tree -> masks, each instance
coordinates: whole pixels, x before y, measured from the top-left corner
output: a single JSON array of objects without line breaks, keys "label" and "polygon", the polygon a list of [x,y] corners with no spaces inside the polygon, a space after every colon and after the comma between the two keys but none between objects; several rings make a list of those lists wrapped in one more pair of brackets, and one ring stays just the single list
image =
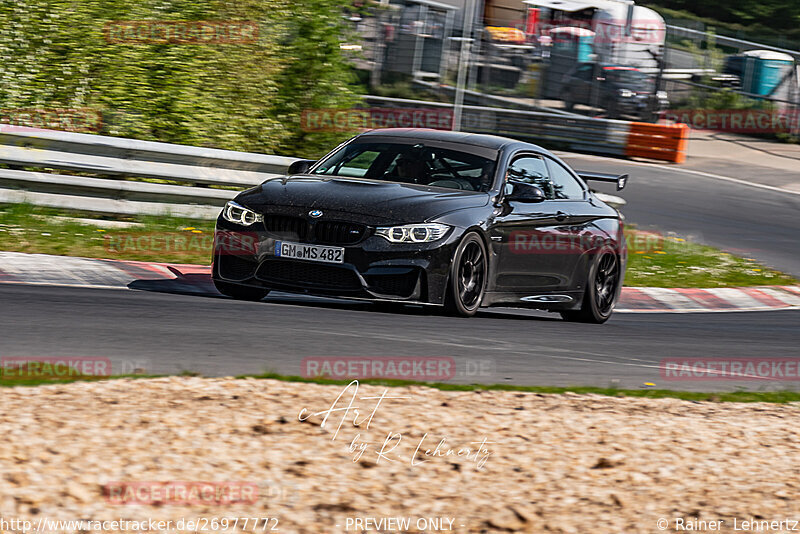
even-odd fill
[{"label": "tree", "polygon": [[[332,0],[209,0],[114,0],[17,0],[0,4],[0,77],[0,109],[89,107],[103,112],[105,134],[134,138],[269,153],[284,150],[291,155],[300,153],[293,143],[307,140],[300,130],[298,106],[344,107],[353,101],[354,93],[350,86],[349,69],[339,50],[341,10]],[[120,43],[109,40],[106,31],[118,21],[204,21],[256,21],[259,33],[251,42],[236,44],[214,44]],[[313,144],[307,144],[301,151],[307,154]],[[322,35],[315,33],[323,29],[330,30]]]}]

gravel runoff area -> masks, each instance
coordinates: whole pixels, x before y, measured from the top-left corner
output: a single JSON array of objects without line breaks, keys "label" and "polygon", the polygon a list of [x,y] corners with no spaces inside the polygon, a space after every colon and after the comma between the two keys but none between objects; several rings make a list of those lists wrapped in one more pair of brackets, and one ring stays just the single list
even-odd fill
[{"label": "gravel runoff area", "polygon": [[[1,391],[0,444],[0,530],[21,532],[23,519],[61,533],[71,529],[54,521],[93,520],[72,531],[221,531],[336,532],[499,532],[642,533],[687,531],[730,532],[755,531],[754,523],[784,521],[784,530],[761,528],[763,532],[790,532],[793,521],[800,520],[800,421],[799,405],[712,403],[570,394],[552,395],[506,391],[447,392],[423,387],[334,386],[253,379],[174,377],[8,388]],[[337,406],[323,426],[324,411]]]}]

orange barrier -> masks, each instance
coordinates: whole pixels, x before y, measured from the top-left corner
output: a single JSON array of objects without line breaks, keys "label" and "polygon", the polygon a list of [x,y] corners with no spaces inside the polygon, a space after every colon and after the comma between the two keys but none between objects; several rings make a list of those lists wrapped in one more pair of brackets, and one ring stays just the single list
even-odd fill
[{"label": "orange barrier", "polygon": [[663,125],[635,122],[631,122],[625,152],[626,157],[638,157],[661,160],[677,163],[685,163],[690,129],[686,124]]}]

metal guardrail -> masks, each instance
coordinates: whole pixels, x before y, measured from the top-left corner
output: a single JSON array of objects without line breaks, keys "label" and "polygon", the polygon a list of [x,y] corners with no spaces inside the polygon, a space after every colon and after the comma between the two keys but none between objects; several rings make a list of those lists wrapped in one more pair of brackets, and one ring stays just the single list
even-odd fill
[{"label": "metal guardrail", "polygon": [[238,170],[266,173],[281,173],[295,158],[207,148],[141,140],[39,129],[4,125],[0,125],[0,145],[42,149],[65,153],[99,156],[123,159]]},{"label": "metal guardrail", "polygon": [[[463,106],[462,126],[464,131],[472,133],[483,133],[499,135],[530,141],[543,143],[558,148],[616,156],[625,156],[629,129],[630,122],[625,121],[589,118],[578,115],[558,115],[544,112],[473,106]],[[452,104],[374,96],[362,97],[368,104],[386,107],[453,108]]]},{"label": "metal guardrail", "polygon": [[[223,204],[243,188],[257,185],[270,178],[284,174],[295,158],[239,152],[94,135],[0,125],[0,162],[9,168],[0,168],[0,203],[27,202],[37,205],[116,215],[170,215],[197,218],[215,218]],[[500,135],[542,143],[549,147],[618,156],[634,156],[679,161],[685,149],[685,130],[670,127],[541,112],[474,106],[463,106],[463,123],[465,131]],[[363,102],[378,107],[433,108],[453,106],[445,103],[366,96]],[[47,172],[52,169],[69,173]]]},{"label": "metal guardrail", "polygon": [[[582,115],[572,112],[527,103],[520,99],[489,94],[467,89],[464,92],[466,101],[477,102],[481,107],[485,106],[492,107],[503,106],[502,109],[516,109],[543,112],[556,115],[582,117]],[[412,83],[418,87],[452,96],[455,94],[455,87],[434,82],[429,82],[414,79]]]},{"label": "metal guardrail", "polygon": [[[288,166],[295,158],[223,150],[94,135],[0,125],[0,162],[12,168],[0,169],[0,202],[28,202],[38,205],[118,215],[148,214],[208,218],[216,217],[222,205],[242,188],[257,185],[269,178],[284,174]],[[23,170],[30,167],[88,173],[93,176],[80,176]],[[125,176],[153,181],[126,181]],[[236,190],[213,188],[208,186],[228,187]]]}]

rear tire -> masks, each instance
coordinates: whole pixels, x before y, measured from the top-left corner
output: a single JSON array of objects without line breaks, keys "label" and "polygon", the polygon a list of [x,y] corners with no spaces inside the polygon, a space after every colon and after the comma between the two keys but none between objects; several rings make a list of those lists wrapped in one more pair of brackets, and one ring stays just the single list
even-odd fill
[{"label": "rear tire", "polygon": [[580,309],[560,312],[562,318],[566,321],[599,324],[606,322],[612,314],[619,291],[619,286],[621,278],[621,268],[619,256],[610,248],[604,248],[598,252],[589,272],[586,283],[586,288],[582,304]]},{"label": "rear tire", "polygon": [[488,260],[485,243],[476,232],[469,232],[463,237],[456,250],[451,265],[445,300],[445,309],[449,314],[470,317],[476,314],[482,301],[486,284],[488,268]]},{"label": "rear tire", "polygon": [[215,279],[213,281],[216,288],[221,294],[238,300],[249,301],[259,301],[266,297],[269,292],[268,289],[257,288],[224,282]]}]

